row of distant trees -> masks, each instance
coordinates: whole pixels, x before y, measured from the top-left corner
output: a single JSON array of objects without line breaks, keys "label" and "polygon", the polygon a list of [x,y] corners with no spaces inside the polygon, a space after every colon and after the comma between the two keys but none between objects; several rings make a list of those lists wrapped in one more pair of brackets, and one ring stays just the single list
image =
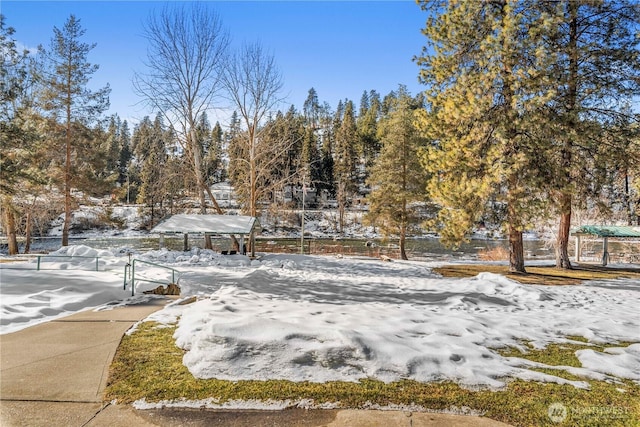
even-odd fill
[{"label": "row of distant trees", "polygon": [[[144,32],[149,44],[146,65],[134,76],[134,89],[157,115],[145,118],[132,129],[115,115],[105,122],[97,120],[107,107],[108,87],[91,93],[86,86],[96,67],[85,61],[91,46],[79,41],[84,32],[73,15],[61,30],[55,29],[50,49],[41,49],[37,59],[17,49],[10,29],[2,23],[2,47],[9,55],[3,64],[2,147],[2,196],[5,230],[15,230],[16,201],[42,193],[55,184],[65,197],[64,246],[76,188],[89,193],[111,193],[122,201],[137,201],[155,208],[195,195],[202,213],[211,208],[222,214],[209,185],[227,178],[233,183],[244,211],[253,216],[287,186],[312,187],[328,192],[337,202],[341,232],[349,200],[365,195],[370,208],[366,220],[387,235],[399,236],[403,259],[405,237],[426,226],[439,230],[445,242],[457,246],[476,225],[489,221],[505,225],[509,237],[511,270],[525,272],[522,233],[539,221],[559,216],[556,266],[571,269],[567,250],[572,209],[576,207],[626,212],[627,222],[638,221],[640,148],[637,104],[639,83],[638,29],[640,9],[631,1],[568,1],[500,0],[485,2],[420,1],[426,16],[426,47],[416,60],[426,92],[413,97],[403,86],[382,98],[375,90],[364,93],[358,107],[348,98],[333,107],[320,101],[312,88],[300,112],[293,107],[279,112],[283,82],[272,55],[258,43],[245,44],[237,51],[229,52],[229,37],[216,13],[205,5],[168,7],[149,18]],[[227,124],[210,124],[206,113],[225,103],[235,111]]]},{"label": "row of distant trees", "polygon": [[[353,200],[367,198],[377,206],[370,215],[371,221],[386,229],[374,212],[381,213],[385,209],[392,209],[400,189],[385,185],[385,180],[401,182],[404,175],[410,179],[413,196],[405,208],[417,210],[427,201],[425,174],[419,163],[418,150],[425,145],[425,139],[420,137],[412,117],[417,110],[424,108],[422,96],[413,97],[403,85],[383,98],[375,91],[364,92],[357,110],[354,102],[349,100],[340,101],[334,111],[327,103],[320,103],[316,91],[311,89],[301,112],[292,106],[288,110],[271,113],[259,128],[259,141],[251,146],[247,146],[247,136],[238,113],[233,113],[225,130],[218,122],[211,126],[206,114],[201,115],[195,133],[198,143],[206,187],[229,178],[234,186],[237,198],[246,213],[258,214],[260,207],[284,202],[278,195],[292,189],[321,191],[337,203],[339,232],[344,230],[346,209]],[[118,177],[117,197],[120,201],[133,200],[150,206],[171,207],[174,202],[198,194],[198,185],[193,175],[188,173],[190,156],[179,144],[174,130],[166,125],[161,115],[157,115],[153,121],[148,116],[135,126],[131,137],[126,123],[112,116],[107,135],[109,165],[114,165],[106,175]],[[400,144],[409,144],[402,152],[381,153],[383,146],[398,151]],[[407,225],[416,226],[421,216],[413,215]],[[253,156],[255,178],[251,179],[249,159]],[[390,124],[400,114],[404,115],[400,123]],[[391,211],[385,214],[393,219]]]},{"label": "row of distant trees", "polygon": [[[81,41],[85,31],[73,14],[61,29],[55,28],[49,47],[40,47],[37,54],[20,50],[13,36],[14,31],[2,17],[1,46],[7,54],[3,62],[2,181],[3,226],[9,238],[9,253],[17,252],[17,231],[25,223],[27,237],[38,205],[51,209],[55,195],[60,195],[65,213],[62,231],[62,244],[67,246],[72,210],[77,206],[79,194],[100,196],[110,194],[119,201],[144,203],[153,209],[196,196],[202,213],[211,208],[222,214],[210,190],[211,184],[230,178],[246,214],[257,215],[261,205],[274,202],[275,194],[289,187],[316,188],[338,199],[341,232],[344,225],[344,212],[353,197],[366,191],[368,175],[382,145],[377,128],[381,120],[412,96],[402,87],[382,98],[376,91],[364,92],[358,110],[352,100],[340,101],[334,110],[326,103],[321,104],[314,89],[310,90],[301,113],[293,107],[280,112],[282,79],[272,56],[258,43],[246,44],[236,52],[229,52],[229,39],[215,13],[202,5],[168,7],[149,18],[145,30],[149,45],[146,69],[134,75],[134,89],[157,115],[152,118],[146,117],[132,128],[117,116],[101,117],[108,107],[109,86],[93,92],[87,86],[98,66],[87,62],[87,56],[94,46]],[[225,129],[218,122],[212,127],[206,115],[223,96],[235,109]],[[420,108],[421,101],[415,100],[412,109]]]}]

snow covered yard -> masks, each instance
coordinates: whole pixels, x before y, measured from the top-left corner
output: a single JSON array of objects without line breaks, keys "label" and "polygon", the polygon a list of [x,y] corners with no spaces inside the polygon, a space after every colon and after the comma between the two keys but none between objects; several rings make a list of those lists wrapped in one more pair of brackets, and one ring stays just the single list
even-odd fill
[{"label": "snow covered yard", "polygon": [[[564,383],[565,379],[531,370],[530,363],[520,358],[500,356],[494,349],[508,347],[524,348],[523,341],[541,349],[550,343],[572,342],[568,337],[583,337],[593,343],[639,342],[640,321],[637,308],[640,299],[640,285],[629,280],[591,282],[580,286],[551,287],[523,285],[498,275],[482,274],[472,279],[446,279],[433,274],[425,264],[409,262],[386,263],[373,260],[283,255],[268,255],[243,267],[209,266],[185,273],[180,280],[184,296],[198,295],[199,301],[189,305],[174,305],[152,316],[153,320],[179,324],[174,336],[178,345],[187,351],[183,362],[196,377],[236,380],[348,381],[373,378],[388,382],[406,379],[421,381],[451,380],[469,387],[503,387],[505,377]],[[640,382],[640,343],[602,353],[586,350],[577,354],[584,367],[573,371],[586,378],[602,379],[611,375]],[[583,381],[573,381],[575,387],[588,387]]]},{"label": "snow covered yard", "polygon": [[[472,278],[446,279],[432,272],[430,264],[419,262],[383,262],[375,259],[288,255],[265,255],[254,261],[241,255],[223,256],[210,251],[195,249],[187,253],[164,250],[135,254],[135,258],[170,266],[180,271],[181,298],[145,320],[170,326],[173,342],[186,351],[180,362],[200,381],[284,380],[309,387],[335,381],[353,385],[377,381],[391,385],[408,380],[430,387],[434,384],[455,383],[468,390],[505,390],[513,380],[567,387],[600,400],[602,395],[591,393],[590,380],[606,382],[615,399],[636,399],[640,384],[640,285],[636,279],[600,280],[574,286],[524,285],[496,274],[484,273]],[[101,257],[101,271],[80,270],[76,264],[84,261],[51,260],[48,271],[34,271],[32,263],[24,263],[17,269],[0,263],[0,333],[6,333],[82,309],[105,310],[121,304],[133,304],[154,297],[139,293],[147,285],[139,284],[135,298],[123,286],[123,270],[128,258],[126,247],[112,252],[77,246],[55,252]],[[578,361],[571,367],[531,360],[514,348],[526,351],[579,344],[570,356]],[[136,404],[142,408],[156,405],[215,406],[212,400],[183,402],[176,398],[158,403],[141,400]],[[221,404],[233,407],[282,407],[287,402],[253,402],[228,400]],[[409,404],[419,397],[411,393]],[[320,401],[315,406],[336,403]]]},{"label": "snow covered yard", "polygon": [[[593,343],[640,342],[640,316],[637,309],[640,298],[640,285],[632,280],[596,281],[577,286],[552,287],[523,285],[494,274],[484,273],[469,279],[446,279],[433,273],[427,264],[416,262],[381,262],[377,260],[293,255],[266,255],[254,262],[243,256],[224,256],[196,249],[189,253],[156,251],[135,255],[139,258],[172,266],[183,272],[179,280],[183,298],[198,296],[198,302],[185,305],[173,304],[148,319],[178,325],[175,334],[176,344],[187,351],[183,361],[195,377],[235,380],[350,381],[373,378],[388,382],[406,379],[421,381],[451,380],[468,387],[504,387],[504,377],[564,383],[568,380],[532,370],[529,362],[516,357],[502,357],[494,350],[506,347],[524,348],[523,342],[540,349],[551,343],[573,342],[567,337],[582,337]],[[76,246],[55,253],[93,255],[109,259],[109,272],[77,270],[66,261],[50,262],[48,271],[1,268],[1,330],[3,334],[57,316],[88,308],[106,309],[117,303],[134,303],[150,296],[130,297],[122,282],[126,250],[111,252]],[[572,370],[586,378],[624,377],[640,384],[640,343],[601,352],[583,350],[577,355],[583,366]],[[587,387],[583,381],[571,381],[575,387]]]}]

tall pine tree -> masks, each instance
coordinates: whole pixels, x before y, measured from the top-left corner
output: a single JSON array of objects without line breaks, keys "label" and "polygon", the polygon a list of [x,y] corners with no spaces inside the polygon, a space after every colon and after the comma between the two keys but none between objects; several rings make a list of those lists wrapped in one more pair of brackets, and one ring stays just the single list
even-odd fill
[{"label": "tall pine tree", "polygon": [[495,207],[494,200],[504,207],[510,251],[510,271],[525,272],[522,232],[539,214],[544,205],[545,168],[546,157],[542,139],[537,137],[539,112],[554,92],[539,70],[548,68],[546,55],[539,55],[545,29],[549,29],[555,22],[535,9],[535,1],[521,0],[502,0],[487,2],[459,2],[434,0],[421,2],[423,8],[431,13],[424,31],[429,43],[417,61],[421,68],[420,80],[428,86],[427,97],[429,111],[423,115],[423,127],[433,144],[424,157],[424,165],[432,175],[429,185],[430,196],[441,206],[439,216],[444,241],[454,245],[459,244],[477,223],[482,212]]},{"label": "tall pine tree", "polygon": [[[128,172],[132,157],[131,142],[131,132],[130,132],[128,123],[125,119],[122,123],[119,134],[119,147],[120,151],[118,161],[118,181],[123,189],[126,185],[128,193],[128,189],[130,178]],[[123,199],[128,203],[130,198]]]},{"label": "tall pine tree", "polygon": [[359,138],[359,144],[361,156],[361,162],[364,166],[363,175],[365,181],[381,149],[381,144],[378,137],[377,125],[381,107],[379,96],[373,89],[370,93],[364,92],[361,101],[357,123],[357,130]]},{"label": "tall pine tree", "polygon": [[161,115],[159,113],[152,123],[148,116],[144,118],[136,128],[132,137],[135,150],[134,152],[139,171],[140,184],[137,194],[137,202],[145,204],[151,208],[151,221],[153,222],[156,212],[156,205],[161,204],[168,192],[166,187],[179,181],[178,176],[167,176],[168,147],[167,138],[168,132],[165,128]]},{"label": "tall pine tree", "polygon": [[340,125],[336,128],[335,145],[333,150],[334,168],[334,176],[336,188],[336,197],[338,205],[339,227],[339,232],[344,233],[345,217],[345,213],[347,205],[353,195],[357,190],[357,170],[356,145],[358,141],[356,121],[353,101],[348,100],[336,111],[336,123]]},{"label": "tall pine tree", "polygon": [[423,206],[426,199],[426,188],[427,176],[419,160],[419,153],[425,144],[416,125],[416,111],[423,106],[409,95],[405,87],[401,87],[397,93],[396,103],[391,108],[387,116],[380,121],[378,134],[382,144],[380,155],[375,161],[368,181],[371,191],[368,197],[370,208],[365,220],[369,223],[378,227],[385,237],[394,236],[398,237],[401,259],[408,259],[405,247],[406,237],[420,221],[418,209]]},{"label": "tall pine tree", "polygon": [[[621,0],[564,0],[556,2],[539,2],[536,6],[555,18],[557,25],[547,29],[545,50],[555,61],[547,70],[551,78],[557,82],[557,95],[549,104],[548,115],[549,138],[554,144],[557,172],[554,181],[556,189],[552,193],[560,218],[556,246],[556,268],[571,268],[568,252],[568,245],[573,204],[583,202],[594,182],[590,174],[583,174],[583,167],[605,142],[598,138],[599,129],[606,128],[622,137],[613,139],[624,143],[626,129],[618,124],[625,122],[638,122],[638,117],[630,114],[629,105],[637,101],[637,96],[640,90],[640,36],[640,6],[637,1]],[[616,152],[620,148],[613,146],[611,150]]]},{"label": "tall pine tree", "polygon": [[18,254],[16,217],[18,212],[14,198],[26,189],[29,184],[42,183],[42,178],[37,159],[45,151],[33,112],[33,89],[34,77],[31,71],[31,60],[27,51],[20,51],[13,37],[15,30],[5,25],[5,17],[0,14],[0,50],[3,54],[0,63],[0,199],[2,215],[2,225],[8,240],[8,255]]},{"label": "tall pine tree", "polygon": [[65,212],[62,233],[62,246],[68,246],[72,207],[72,198],[71,191],[78,181],[78,175],[73,167],[86,166],[73,161],[84,157],[78,155],[78,149],[84,144],[92,140],[86,133],[88,126],[94,123],[109,106],[108,96],[110,92],[109,86],[92,92],[88,87],[91,76],[98,70],[98,66],[87,61],[88,54],[96,45],[80,41],[86,31],[80,26],[80,20],[71,14],[61,30],[54,26],[54,34],[48,50],[40,47],[40,54],[44,61],[42,72],[42,88],[41,105],[51,125],[49,129],[52,139],[61,142],[64,159],[62,163],[61,180],[63,189]]}]

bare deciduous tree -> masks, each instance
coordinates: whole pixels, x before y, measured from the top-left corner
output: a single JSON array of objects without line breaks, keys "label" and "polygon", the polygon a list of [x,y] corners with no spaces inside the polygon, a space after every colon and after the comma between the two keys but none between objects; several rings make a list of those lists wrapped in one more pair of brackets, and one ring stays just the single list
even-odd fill
[{"label": "bare deciduous tree", "polygon": [[241,162],[243,166],[235,165],[244,168],[245,188],[236,188],[236,191],[244,192],[248,213],[252,216],[257,216],[257,205],[261,191],[259,184],[263,173],[262,166],[266,163],[272,166],[275,158],[285,153],[272,145],[272,141],[261,137],[264,121],[267,116],[281,100],[278,95],[283,85],[282,76],[275,63],[274,57],[263,49],[259,42],[251,44],[245,44],[232,58],[228,63],[223,75],[223,79],[229,98],[238,112],[244,129],[242,133],[238,135],[238,146],[237,155],[232,157],[232,162]]},{"label": "bare deciduous tree", "polygon": [[[212,107],[221,86],[220,78],[230,39],[215,11],[200,3],[194,3],[188,7],[184,5],[164,8],[160,13],[151,15],[145,28],[145,36],[149,43],[146,62],[147,73],[135,73],[133,84],[136,91],[154,110],[162,113],[179,134],[179,138],[184,150],[191,155],[191,165],[196,183],[202,213],[206,212],[205,192],[208,188],[203,174],[202,149],[196,134],[196,128],[201,116]],[[222,213],[210,191],[207,191],[218,213]]]}]

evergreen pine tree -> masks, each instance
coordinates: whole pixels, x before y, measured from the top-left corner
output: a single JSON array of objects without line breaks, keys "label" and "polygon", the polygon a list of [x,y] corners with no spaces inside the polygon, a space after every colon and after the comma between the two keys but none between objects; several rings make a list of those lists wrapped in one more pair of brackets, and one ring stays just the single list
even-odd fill
[{"label": "evergreen pine tree", "polygon": [[[209,161],[209,152],[211,151],[212,141],[212,129],[207,116],[206,112],[203,112],[198,119],[195,130],[195,136],[197,139],[197,144],[194,145],[194,149],[200,150],[199,158],[201,159],[201,166],[202,170],[201,173],[203,181],[209,187],[212,183],[211,176],[214,172],[211,167],[212,166]],[[197,190],[197,185],[194,177],[193,187]]]},{"label": "evergreen pine tree", "polygon": [[17,232],[17,217],[18,211],[14,199],[30,185],[42,184],[44,180],[39,167],[39,160],[44,150],[41,135],[38,131],[37,121],[33,113],[33,98],[32,93],[34,77],[30,70],[31,61],[27,51],[19,51],[17,44],[13,37],[15,30],[5,25],[5,17],[0,13],[0,50],[3,54],[0,63],[0,196],[3,229],[8,241],[8,254],[13,255],[18,253]]},{"label": "evergreen pine tree", "polygon": [[211,132],[211,143],[208,149],[205,161],[207,165],[207,175],[212,183],[221,182],[225,180],[227,176],[226,168],[223,160],[223,156],[225,148],[224,137],[224,133],[219,122],[216,122]]},{"label": "evergreen pine tree", "polygon": [[[288,140],[291,144],[287,144],[286,155],[284,156],[282,165],[278,167],[281,172],[281,179],[286,180],[285,176],[292,176],[297,175],[299,171],[303,168],[304,162],[304,158],[302,155],[304,136],[304,118],[296,110],[292,104],[285,115],[280,114],[278,137],[279,140]],[[279,175],[277,172],[275,175]]]},{"label": "evergreen pine tree", "polygon": [[398,237],[401,259],[408,259],[405,247],[406,237],[420,221],[418,209],[423,206],[426,199],[426,188],[427,176],[419,160],[419,152],[426,145],[416,126],[416,111],[422,106],[412,98],[405,88],[401,86],[396,99],[387,116],[382,119],[379,126],[379,136],[382,143],[382,149],[372,168],[368,183],[371,189],[368,199],[370,207],[364,221],[379,228],[385,237],[394,236]]},{"label": "evergreen pine tree", "polygon": [[488,2],[453,2],[425,1],[420,3],[431,14],[423,31],[430,41],[417,61],[421,68],[420,80],[428,86],[427,99],[429,110],[422,115],[423,126],[433,144],[422,161],[432,176],[429,183],[430,196],[442,207],[439,213],[443,240],[453,245],[459,244],[478,221],[482,212],[495,206],[494,201],[505,207],[505,226],[509,239],[510,271],[525,272],[522,233],[532,220],[540,216],[546,201],[545,187],[550,170],[544,138],[539,137],[539,114],[554,92],[544,73],[549,61],[543,49],[544,34],[554,26],[555,22],[536,8],[536,2],[525,0],[504,0]]},{"label": "evergreen pine tree", "polygon": [[375,90],[369,93],[365,92],[362,97],[359,115],[357,121],[357,129],[359,140],[359,150],[361,154],[361,162],[364,168],[362,176],[360,178],[361,182],[366,182],[370,170],[380,151],[381,146],[378,136],[377,128],[380,111],[380,103]]},{"label": "evergreen pine tree", "polygon": [[315,188],[322,180],[321,169],[321,163],[322,161],[315,132],[311,127],[307,126],[304,129],[304,134],[302,142],[301,161],[301,167],[303,171],[303,182],[307,185]]},{"label": "evergreen pine tree", "polygon": [[[556,268],[571,268],[568,252],[568,245],[573,203],[583,202],[592,185],[594,179],[582,173],[583,166],[601,147],[602,142],[597,135],[602,126],[613,132],[624,135],[624,127],[616,125],[625,120],[630,119],[638,124],[639,119],[628,113],[628,106],[637,101],[637,96],[640,90],[640,57],[638,32],[640,24],[640,6],[637,1],[621,0],[582,1],[574,0],[565,0],[556,2],[539,2],[537,6],[556,19],[557,24],[546,34],[548,56],[555,59],[548,72],[557,83],[557,95],[549,105],[548,118],[549,139],[554,143],[557,173],[554,182],[556,189],[552,194],[560,216],[556,249]],[[614,138],[609,140],[623,142],[625,138]],[[596,121],[601,125],[593,126]]]},{"label": "evergreen pine tree", "polygon": [[345,212],[349,199],[358,191],[356,176],[357,171],[356,152],[355,148],[358,141],[357,134],[357,129],[353,102],[348,100],[344,104],[340,103],[336,116],[336,121],[339,125],[336,131],[335,146],[333,151],[334,163],[334,176],[336,188],[336,197],[338,205],[339,223],[339,232],[344,233],[345,217]]},{"label": "evergreen pine tree", "polygon": [[109,118],[109,124],[106,133],[102,149],[106,156],[105,160],[106,164],[104,175],[111,178],[119,179],[119,171],[120,143],[121,142],[120,133],[121,121],[116,113]]},{"label": "evergreen pine tree", "polygon": [[93,92],[87,87],[91,77],[97,70],[98,66],[87,62],[87,56],[96,45],[83,43],[81,39],[85,32],[77,18],[71,14],[62,29],[55,28],[49,51],[40,46],[40,54],[45,62],[43,73],[42,107],[50,120],[50,130],[52,137],[62,133],[62,148],[64,155],[61,180],[65,202],[65,213],[62,234],[62,245],[67,247],[71,218],[72,202],[71,189],[79,183],[78,176],[73,167],[82,166],[74,162],[73,158],[84,159],[77,152],[83,142],[90,142],[92,138],[88,138],[83,134],[87,129],[87,125],[93,124],[109,106],[108,96],[110,91],[108,86]]},{"label": "evergreen pine tree", "polygon": [[167,176],[167,133],[161,116],[158,114],[152,123],[148,116],[143,119],[134,132],[133,138],[136,149],[136,158],[139,169],[140,184],[137,196],[137,202],[145,204],[151,208],[151,217],[153,222],[155,215],[155,208],[157,204],[161,203],[167,193],[166,188],[171,184],[175,185],[176,182],[180,182],[177,176]]},{"label": "evergreen pine tree", "polygon": [[[125,119],[122,123],[120,130],[120,140],[119,145],[120,151],[118,161],[118,181],[122,187],[129,186],[130,177],[128,175],[129,166],[132,158],[131,141],[131,135],[128,123]],[[130,199],[128,196],[126,199],[128,203]]]},{"label": "evergreen pine tree", "polygon": [[320,128],[318,133],[319,141],[318,141],[320,153],[319,181],[316,186],[321,192],[325,192],[330,197],[335,196],[335,185],[334,172],[333,149],[335,133],[335,129],[333,126],[333,117],[329,104],[325,102],[320,109]]},{"label": "evergreen pine tree", "polygon": [[303,112],[305,119],[306,124],[314,130],[319,127],[320,113],[320,106],[316,90],[312,87],[308,92],[308,95],[304,103],[303,108]]}]

